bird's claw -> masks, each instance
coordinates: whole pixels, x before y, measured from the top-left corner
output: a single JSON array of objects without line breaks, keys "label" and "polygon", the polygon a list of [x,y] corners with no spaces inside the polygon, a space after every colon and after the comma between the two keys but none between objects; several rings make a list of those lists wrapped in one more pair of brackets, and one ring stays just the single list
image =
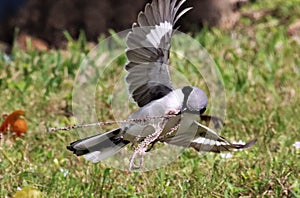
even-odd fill
[{"label": "bird's claw", "polygon": [[135,160],[138,154],[137,152],[134,152],[134,153],[130,159],[130,162],[129,171],[135,170],[139,170],[142,166],[143,167],[144,160],[143,156],[144,158],[143,154],[139,154],[140,155],[139,164],[140,165],[136,165],[135,162]]}]

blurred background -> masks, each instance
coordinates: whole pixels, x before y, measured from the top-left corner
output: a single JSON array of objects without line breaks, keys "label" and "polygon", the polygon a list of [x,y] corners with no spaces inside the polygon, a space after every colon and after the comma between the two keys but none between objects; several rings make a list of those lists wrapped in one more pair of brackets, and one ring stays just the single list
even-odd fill
[{"label": "blurred background", "polygon": [[[39,39],[43,43],[44,47],[60,47],[64,45],[66,39],[63,33],[66,30],[74,39],[78,38],[81,30],[84,30],[89,41],[97,41],[99,34],[107,34],[108,30],[112,29],[116,31],[121,31],[130,28],[132,24],[136,19],[138,12],[143,9],[145,4],[150,0],[91,0],[87,1],[77,0],[60,0],[56,1],[46,0],[42,1],[38,0],[0,0],[0,42],[11,45],[15,36],[16,27],[19,29],[18,35],[24,40],[24,35]],[[190,12],[179,22],[181,31],[199,31],[205,23],[209,26],[216,26],[222,28],[228,29],[232,28],[240,16],[240,8],[249,1],[245,0],[189,0],[185,6],[191,6],[195,8]]]}]

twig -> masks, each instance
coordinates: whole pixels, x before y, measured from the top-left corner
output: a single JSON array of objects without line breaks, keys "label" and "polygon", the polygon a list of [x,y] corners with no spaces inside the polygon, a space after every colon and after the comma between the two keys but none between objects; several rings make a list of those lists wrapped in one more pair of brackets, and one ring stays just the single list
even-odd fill
[{"label": "twig", "polygon": [[163,119],[168,119],[172,117],[174,117],[177,115],[166,115],[164,116],[158,116],[141,118],[125,120],[121,121],[110,121],[100,122],[88,124],[79,125],[69,126],[57,128],[49,128],[48,130],[49,132],[62,131],[68,131],[74,129],[78,129],[92,127],[97,127],[110,125],[117,124],[137,123],[142,123],[146,121],[156,119],[160,119],[165,118]]}]

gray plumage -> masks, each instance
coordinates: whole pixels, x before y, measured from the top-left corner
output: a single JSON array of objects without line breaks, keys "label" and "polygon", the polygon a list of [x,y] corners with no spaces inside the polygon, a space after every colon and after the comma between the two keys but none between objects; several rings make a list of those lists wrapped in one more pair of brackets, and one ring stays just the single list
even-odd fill
[{"label": "gray plumage", "polygon": [[180,2],[168,0],[164,1],[154,0],[151,4],[147,4],[144,12],[140,12],[138,16],[138,22],[133,25],[132,31],[128,34],[126,43],[128,47],[126,54],[129,61],[124,68],[129,72],[125,80],[128,84],[129,92],[136,103],[141,107],[147,104],[153,100],[161,98],[174,89],[170,78],[169,69],[169,52],[171,45],[171,38],[173,33],[174,25],[181,16],[192,8],[186,8],[178,14],[179,9],[186,0],[181,0]]},{"label": "gray plumage", "polygon": [[[210,129],[197,122],[206,109],[208,103],[208,99],[204,91],[196,87],[188,86],[179,89],[175,89],[172,84],[169,72],[169,56],[174,26],[181,16],[192,8],[187,8],[179,12],[180,8],[185,1],[169,0],[153,0],[152,4],[147,4],[144,12],[140,12],[138,16],[137,23],[133,24],[132,31],[128,34],[126,43],[127,47],[126,54],[129,62],[124,66],[128,73],[125,79],[128,85],[129,93],[141,109],[129,116],[129,119],[135,119],[160,116],[173,115],[175,116],[168,119],[158,137],[151,143],[162,142],[183,147],[191,147],[199,151],[207,151],[216,152],[227,151],[231,149],[240,149],[247,148],[253,145],[256,140],[251,141],[246,144],[233,144]],[[141,143],[147,137],[157,131],[156,124],[150,121],[142,124],[130,123],[122,127],[103,134],[98,135],[73,142],[67,148],[72,151],[77,155],[86,155],[86,159],[96,162],[104,160],[118,152],[129,143]],[[175,132],[170,133],[177,125],[178,127]]]}]

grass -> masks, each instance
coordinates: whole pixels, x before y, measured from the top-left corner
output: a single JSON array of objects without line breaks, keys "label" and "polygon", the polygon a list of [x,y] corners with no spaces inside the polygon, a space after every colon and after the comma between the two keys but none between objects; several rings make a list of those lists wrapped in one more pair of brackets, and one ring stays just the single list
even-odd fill
[{"label": "grass", "polygon": [[[242,18],[240,23],[233,31],[205,30],[194,36],[207,50],[217,63],[224,81],[226,92],[226,125],[221,134],[232,140],[247,140],[255,136],[259,139],[254,147],[248,150],[234,153],[233,158],[225,159],[215,154],[199,154],[192,150],[187,150],[173,163],[163,168],[149,172],[136,172],[130,173],[111,168],[103,163],[94,164],[86,162],[83,158],[78,158],[65,149],[66,145],[80,137],[76,131],[67,132],[47,133],[46,128],[50,126],[59,126],[72,125],[75,120],[67,115],[71,111],[72,87],[79,66],[89,49],[83,36],[77,42],[69,38],[68,50],[52,50],[45,52],[38,52],[33,50],[23,51],[15,47],[9,59],[0,53],[0,105],[1,113],[8,113],[16,109],[25,109],[29,128],[25,137],[14,142],[2,141],[0,147],[0,197],[12,197],[19,187],[23,188],[30,186],[39,189],[45,197],[145,197],[300,197],[300,151],[292,146],[295,141],[299,141],[300,91],[300,45],[291,37],[287,35],[287,27],[300,17],[300,1],[263,0],[248,6],[245,10],[275,9],[276,11],[254,22],[246,18]],[[111,113],[108,111],[111,99],[109,90],[113,87],[114,78],[108,75],[102,82],[101,93],[97,96],[100,105],[99,116],[101,120],[112,120]],[[121,72],[125,59],[121,58],[117,61]],[[108,71],[111,75],[115,71]]]}]

